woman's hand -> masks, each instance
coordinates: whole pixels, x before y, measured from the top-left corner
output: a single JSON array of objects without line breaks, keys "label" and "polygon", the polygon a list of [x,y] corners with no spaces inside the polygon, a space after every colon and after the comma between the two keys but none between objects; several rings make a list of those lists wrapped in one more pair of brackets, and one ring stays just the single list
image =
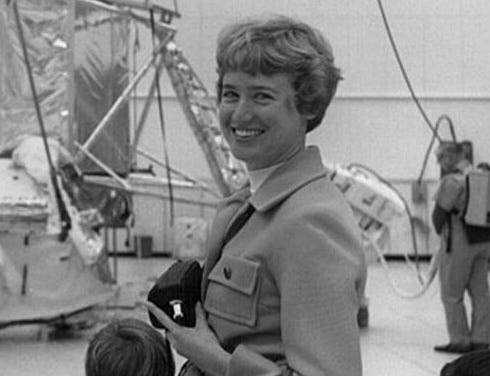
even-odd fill
[{"label": "woman's hand", "polygon": [[216,336],[209,327],[206,320],[203,308],[199,302],[196,305],[196,325],[192,328],[182,326],[176,323],[164,312],[151,302],[147,301],[142,303],[161,323],[166,329],[166,335],[172,345],[179,354],[188,359],[204,371],[214,375],[225,375],[231,355],[222,348]]}]

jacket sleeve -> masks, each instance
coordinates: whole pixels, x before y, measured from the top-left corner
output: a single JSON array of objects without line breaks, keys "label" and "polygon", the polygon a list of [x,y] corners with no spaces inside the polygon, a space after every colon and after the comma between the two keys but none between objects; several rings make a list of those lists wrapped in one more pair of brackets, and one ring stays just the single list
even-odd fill
[{"label": "jacket sleeve", "polygon": [[259,354],[250,350],[245,346],[239,345],[232,354],[231,360],[229,364],[226,376],[248,376],[252,375],[257,376],[281,376],[282,374],[281,369],[273,362],[268,360]]},{"label": "jacket sleeve", "polygon": [[452,212],[450,211],[454,209],[459,198],[464,192],[464,187],[454,176],[448,175],[441,180],[440,185],[435,198],[436,203],[439,207],[447,212]]},{"label": "jacket sleeve", "polygon": [[448,215],[457,209],[457,204],[460,199],[462,194],[464,194],[464,187],[456,177],[452,175],[446,175],[441,181],[435,196],[435,203],[431,217],[432,223],[437,234],[441,235],[444,225],[447,221]]},{"label": "jacket sleeve", "polygon": [[[252,375],[257,376],[281,376],[282,374],[281,370],[275,363],[268,360],[257,353],[250,350],[245,346],[239,345],[232,354],[231,360],[228,365],[227,371],[225,376],[248,376]],[[205,376],[204,372],[202,371],[190,361],[187,361],[180,370],[178,376]]]},{"label": "jacket sleeve", "polygon": [[448,212],[442,208],[439,204],[436,203],[433,210],[432,215],[432,222],[435,230],[438,235],[442,234],[442,230],[443,226],[447,219]]},{"label": "jacket sleeve", "polygon": [[301,375],[316,376],[358,376],[362,375],[359,333],[357,322],[357,315],[366,277],[366,266],[361,244],[359,230],[349,214],[333,210],[319,203],[315,208],[298,213],[287,220],[279,230],[276,257],[277,262],[273,262],[278,286],[281,296],[281,327],[284,348],[289,366]]}]

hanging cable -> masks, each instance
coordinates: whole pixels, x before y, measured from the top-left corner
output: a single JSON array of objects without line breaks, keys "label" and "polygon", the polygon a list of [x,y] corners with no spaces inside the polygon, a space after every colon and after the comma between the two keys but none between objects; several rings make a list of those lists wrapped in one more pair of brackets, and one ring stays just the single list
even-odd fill
[{"label": "hanging cable", "polygon": [[[411,234],[412,249],[413,249],[416,261],[417,269],[418,271],[418,248],[415,231],[413,224],[413,217],[411,213],[410,208],[408,204],[403,196],[392,184],[382,177],[376,172],[370,168],[362,164],[358,163],[350,163],[347,168],[350,169],[353,167],[363,170],[376,178],[380,182],[393,192],[401,201],[407,214],[410,226]],[[407,262],[411,263],[405,251],[404,255],[407,261]]]},{"label": "hanging cable", "polygon": [[400,69],[406,84],[416,105],[420,112],[426,123],[429,127],[436,138],[440,141],[442,141],[435,128],[428,117],[418,99],[414,91],[407,74],[404,66],[402,62],[391,31],[388,22],[381,0],[377,0],[385,28],[391,45],[393,50]]},{"label": "hanging cable", "polygon": [[[155,75],[157,98],[158,103],[159,117],[163,140],[165,165],[167,166],[165,170],[166,172],[169,195],[170,221],[170,225],[173,226],[174,220],[174,201],[173,188],[171,176],[171,171],[169,167],[170,166],[168,154],[167,139],[166,135],[164,119],[163,115],[162,98],[160,84],[160,78],[158,65],[154,60],[155,70]],[[150,9],[150,21],[152,37],[152,42],[153,48],[155,51],[155,39],[156,35],[155,26],[154,13],[153,9]]]},{"label": "hanging cable", "polygon": [[19,36],[19,40],[22,48],[26,69],[31,90],[36,114],[39,124],[49,168],[51,182],[53,187],[54,193],[60,216],[61,230],[59,236],[60,241],[64,241],[66,238],[71,227],[71,219],[64,203],[62,199],[58,180],[56,170],[54,166],[49,148],[46,131],[39,103],[38,97],[28,54],[23,30],[18,9],[17,1],[13,1],[13,8]]},{"label": "hanging cable", "polygon": [[[133,76],[136,74],[137,58],[137,54],[141,49],[138,24],[134,22],[133,24],[134,36],[133,47],[131,51],[132,53],[132,69],[131,73]],[[134,127],[136,127],[138,123],[138,105],[137,100],[131,101],[133,108],[133,121]],[[131,159],[130,161],[132,170],[137,164],[136,155],[132,149],[131,154]],[[137,145],[137,130],[135,129],[133,142]],[[135,98],[137,95],[137,84],[136,84],[133,91]]]},{"label": "hanging cable", "polygon": [[408,256],[407,252],[403,253],[406,263],[414,270],[421,288],[417,291],[411,292],[401,289],[390,276],[390,270],[384,255],[380,248],[376,244],[372,243],[373,246],[378,254],[381,263],[386,273],[389,282],[394,291],[400,296],[404,298],[415,298],[420,296],[428,289],[434,278],[437,272],[436,255],[432,255],[427,276],[423,276],[420,271],[420,267],[418,262],[419,254],[415,230],[413,223],[413,218],[408,204],[401,193],[389,182],[372,169],[360,163],[352,163],[347,166],[348,169],[356,168],[368,173],[392,191],[402,202],[408,217],[411,233],[411,239],[415,257],[415,263],[412,262]]},{"label": "hanging cable", "polygon": [[[456,137],[451,119],[446,115],[441,115],[438,119],[434,127],[424,110],[414,91],[402,62],[389,26],[387,18],[381,0],[377,0],[383,21],[390,43],[395,55],[398,64],[406,84],[415,103],[426,123],[432,131],[432,137],[425,155],[421,171],[417,180],[417,184],[421,184],[422,180],[427,164],[430,153],[436,139],[441,143],[443,142],[442,138],[439,136],[438,129],[442,120],[446,120],[449,124],[453,142],[456,142]],[[436,256],[438,255],[433,255],[430,264],[428,277],[425,279],[423,287],[421,291],[413,294],[402,291],[392,283],[392,286],[398,294],[404,297],[416,297],[421,295],[428,287],[437,273]],[[414,231],[412,221],[410,221],[411,225],[412,237],[414,240]],[[416,246],[416,242],[413,242],[414,246]],[[383,257],[381,261],[385,261]],[[386,268],[386,262],[384,266]]]},{"label": "hanging cable", "polygon": [[423,176],[427,165],[431,150],[432,150],[435,139],[435,134],[437,133],[440,126],[442,120],[446,120],[447,121],[450,128],[451,135],[452,139],[452,142],[456,143],[457,141],[454,128],[452,121],[448,115],[443,114],[437,119],[435,127],[436,133],[434,133],[425,154],[423,163],[419,176],[417,180],[417,183],[420,187],[422,180]]},{"label": "hanging cable", "polygon": [[437,273],[437,255],[433,255],[430,261],[427,274],[425,278],[420,279],[419,275],[420,289],[416,291],[408,291],[400,287],[391,276],[390,269],[382,251],[374,243],[373,246],[377,253],[390,285],[396,294],[403,298],[410,299],[417,298],[421,296],[427,291],[434,279]]}]

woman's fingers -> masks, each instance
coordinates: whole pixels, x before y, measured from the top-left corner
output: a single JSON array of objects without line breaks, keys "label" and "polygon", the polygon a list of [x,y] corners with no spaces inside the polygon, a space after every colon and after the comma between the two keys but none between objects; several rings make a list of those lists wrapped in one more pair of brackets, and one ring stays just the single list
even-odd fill
[{"label": "woman's fingers", "polygon": [[178,326],[167,314],[150,301],[141,301],[142,305],[146,307],[157,319],[167,330],[171,331],[175,330]]},{"label": "woman's fingers", "polygon": [[204,310],[200,302],[197,302],[195,307],[196,319],[196,326],[198,326],[202,323],[207,323],[205,315]]}]

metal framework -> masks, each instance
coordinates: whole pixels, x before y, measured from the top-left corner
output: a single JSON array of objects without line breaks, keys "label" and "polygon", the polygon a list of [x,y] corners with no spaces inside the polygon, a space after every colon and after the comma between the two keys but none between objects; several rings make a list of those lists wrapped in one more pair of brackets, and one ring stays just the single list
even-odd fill
[{"label": "metal framework", "polygon": [[[217,197],[228,196],[247,180],[244,165],[233,157],[230,150],[219,129],[216,105],[192,67],[174,41],[176,30],[171,24],[174,17],[180,17],[175,0],[173,9],[169,9],[158,4],[154,1],[118,0],[109,1],[89,0],[77,0],[86,4],[129,17],[133,20],[153,28],[158,42],[150,55],[136,72],[125,89],[82,145],[75,143],[78,152],[74,160],[79,163],[86,158],[90,159],[111,176],[115,178],[118,189],[138,194],[151,194],[149,192],[131,187],[130,183],[121,178],[109,167],[104,164],[91,153],[90,149],[102,135],[103,131],[121,107],[129,101],[131,94],[136,86],[152,67],[156,70],[155,77],[160,77],[161,71],[166,70],[185,116],[203,152],[219,191],[215,192],[209,186],[174,169],[138,148],[142,132],[145,126],[151,104],[157,90],[158,83],[154,80],[150,86],[143,109],[135,125],[135,130],[130,147],[131,161],[138,154],[153,161],[159,165],[170,169],[179,176]],[[153,21],[151,14],[158,16],[159,21]],[[196,200],[196,204],[210,204]],[[162,194],[161,198],[166,199],[169,197]],[[180,201],[176,196],[175,201]]]}]

